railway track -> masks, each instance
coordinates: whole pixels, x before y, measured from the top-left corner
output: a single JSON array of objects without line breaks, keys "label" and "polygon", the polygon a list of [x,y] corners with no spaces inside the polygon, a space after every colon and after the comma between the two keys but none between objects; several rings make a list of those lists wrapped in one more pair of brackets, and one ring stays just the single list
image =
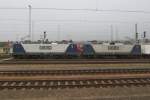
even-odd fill
[{"label": "railway track", "polygon": [[4,81],[0,81],[0,89],[41,89],[41,88],[45,89],[62,88],[80,88],[87,87],[85,88],[93,87],[97,87],[95,88],[102,87],[109,87],[122,86],[120,87],[127,86],[141,86],[150,85],[150,78],[148,77],[145,77],[141,78],[115,78],[99,79],[86,79],[82,80],[84,79],[79,80],[81,79],[75,80],[77,79],[64,80],[60,79],[62,80],[18,80]]},{"label": "railway track", "polygon": [[[102,59],[102,58],[96,59],[96,58],[91,59],[89,58],[89,59],[14,59],[14,58],[8,59],[8,60],[10,60],[10,61],[35,61],[36,60],[36,61],[56,61],[57,60],[57,61],[89,61],[90,60],[90,61],[99,61],[99,60],[102,60],[102,61],[116,61],[117,60],[123,61],[123,60],[129,60],[129,59],[117,59],[117,58],[113,58],[113,59]],[[140,58],[139,59],[130,59],[130,60],[140,60]],[[149,59],[143,59],[141,58],[141,60],[149,60]],[[6,59],[7,60],[7,59]]]},{"label": "railway track", "polygon": [[148,64],[150,63],[150,59],[46,59],[44,60],[40,59],[22,60],[13,59],[11,60],[5,60],[0,62],[0,64],[122,64],[133,63],[137,63],[135,64],[140,63],[144,63],[142,64],[148,63]]},{"label": "railway track", "polygon": [[126,67],[126,69],[122,68],[123,69],[88,69],[72,70],[1,70],[0,72],[0,76],[40,76],[38,75],[43,76],[48,75],[52,76],[65,75],[89,75],[104,74],[147,74],[145,73],[150,74],[150,68],[138,68],[140,69],[131,68],[127,69]]},{"label": "railway track", "polygon": [[98,68],[94,69],[86,69],[66,70],[54,70],[56,69],[50,70],[0,70],[0,88],[1,90],[6,89],[48,89],[67,88],[85,88],[93,87],[97,88],[102,87],[114,87],[118,86],[122,87],[127,86],[141,86],[150,85],[150,68],[127,68],[117,68],[113,69]]}]

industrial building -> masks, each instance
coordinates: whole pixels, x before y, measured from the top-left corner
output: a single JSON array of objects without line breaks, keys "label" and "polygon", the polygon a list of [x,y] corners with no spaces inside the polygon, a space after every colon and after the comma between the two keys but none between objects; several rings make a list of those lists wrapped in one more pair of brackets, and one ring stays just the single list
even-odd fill
[{"label": "industrial building", "polygon": [[11,43],[9,42],[0,42],[0,57],[6,56],[10,55],[11,49]]}]

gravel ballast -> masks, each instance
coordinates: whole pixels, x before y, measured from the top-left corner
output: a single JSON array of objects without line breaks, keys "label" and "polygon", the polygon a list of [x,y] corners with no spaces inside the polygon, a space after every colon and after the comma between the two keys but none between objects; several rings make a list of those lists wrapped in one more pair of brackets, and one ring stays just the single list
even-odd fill
[{"label": "gravel ballast", "polygon": [[0,96],[1,100],[149,100],[150,96],[150,86],[141,86],[137,87],[134,86],[130,87],[115,87],[97,88],[75,88],[55,89],[51,89],[45,90],[41,89],[37,90],[33,89],[29,90],[21,89],[23,90],[1,90],[0,92]]}]

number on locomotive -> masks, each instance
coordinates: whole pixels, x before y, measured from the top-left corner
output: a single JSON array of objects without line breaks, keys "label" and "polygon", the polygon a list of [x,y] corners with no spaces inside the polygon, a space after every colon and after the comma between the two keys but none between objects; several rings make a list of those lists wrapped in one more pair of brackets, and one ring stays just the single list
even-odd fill
[{"label": "number on locomotive", "polygon": [[40,46],[39,49],[42,50],[51,50],[52,48],[52,46]]},{"label": "number on locomotive", "polygon": [[108,46],[108,50],[119,50],[119,47],[117,46]]}]

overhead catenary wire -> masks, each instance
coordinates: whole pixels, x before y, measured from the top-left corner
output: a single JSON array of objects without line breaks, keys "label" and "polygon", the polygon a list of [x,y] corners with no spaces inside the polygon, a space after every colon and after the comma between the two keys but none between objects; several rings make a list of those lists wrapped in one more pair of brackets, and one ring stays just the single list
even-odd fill
[{"label": "overhead catenary wire", "polygon": [[[84,8],[86,9],[80,9],[66,8],[38,8],[34,7],[36,8],[32,8],[32,10],[56,10],[71,11],[84,11],[99,12],[111,12],[126,13],[141,13],[150,14],[150,11],[140,10],[128,10],[114,9],[99,9],[97,8],[95,9],[96,8],[92,9]],[[8,7],[2,8],[1,6],[0,10],[26,10],[29,8],[21,8],[17,7],[19,8],[15,7]]]},{"label": "overhead catenary wire", "polygon": [[[63,22],[64,24],[64,22],[68,23],[72,22],[70,23],[75,23],[73,22],[78,23],[109,23],[107,24],[112,23],[129,24],[134,24],[138,22],[136,21],[125,21],[111,20],[109,21],[108,19],[107,21],[103,20],[85,20],[73,19],[67,20],[69,19],[56,19],[58,20],[52,19],[53,20],[47,19],[32,19],[32,21],[35,21],[33,22],[37,24],[40,23],[55,24],[57,24],[52,22]],[[13,21],[13,24],[15,20],[16,24],[21,25],[27,25],[28,24],[27,21],[29,20],[25,19],[11,19],[8,18],[4,19],[0,19],[0,23],[3,23]],[[140,22],[143,23],[150,23],[150,22]],[[23,23],[24,24],[19,24],[19,23]],[[25,22],[27,23],[24,23]]]}]

